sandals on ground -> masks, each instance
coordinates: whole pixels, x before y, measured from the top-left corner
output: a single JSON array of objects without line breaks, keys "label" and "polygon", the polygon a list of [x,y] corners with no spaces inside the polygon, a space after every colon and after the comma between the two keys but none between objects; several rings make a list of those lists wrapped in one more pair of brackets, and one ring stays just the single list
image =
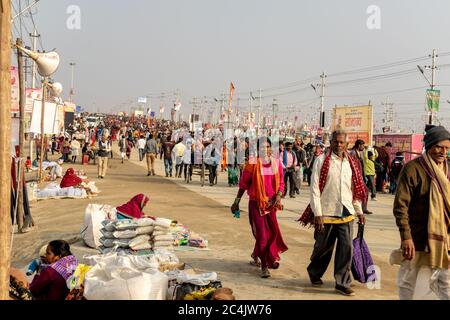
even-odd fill
[{"label": "sandals on ground", "polygon": [[259,259],[259,258],[254,259],[252,256],[252,260],[249,261],[250,265],[257,267],[261,267],[261,263]]},{"label": "sandals on ground", "polygon": [[261,272],[261,278],[269,278],[271,275],[268,268],[264,268],[266,269],[262,269]]}]

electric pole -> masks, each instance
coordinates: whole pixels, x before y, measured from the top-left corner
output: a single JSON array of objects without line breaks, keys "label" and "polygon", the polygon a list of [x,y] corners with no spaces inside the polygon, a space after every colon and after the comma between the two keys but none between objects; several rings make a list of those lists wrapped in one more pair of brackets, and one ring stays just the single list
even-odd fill
[{"label": "electric pole", "polygon": [[394,122],[393,115],[394,115],[393,108],[393,103],[388,103],[389,99],[387,96],[386,100],[387,101],[381,104],[384,106],[384,125],[383,130],[382,128],[383,133],[388,132],[392,132],[392,130],[394,126]]},{"label": "electric pole", "polygon": [[[36,88],[36,83],[37,67],[36,63],[33,59],[32,62],[32,79],[31,88],[34,89]],[[33,39],[33,47],[32,49],[35,53],[37,50],[37,40],[40,36],[37,32],[36,28],[34,28],[34,31],[32,35],[30,32],[30,37],[34,38]],[[31,160],[33,161],[33,151],[34,147],[33,146],[33,142],[34,134],[30,132],[29,135],[29,155]]]},{"label": "electric pole", "polygon": [[237,120],[238,125],[239,123],[239,109],[240,99],[238,96],[237,100],[236,111],[235,116],[235,120]]},{"label": "electric pole", "polygon": [[262,104],[262,90],[260,87],[259,92],[259,99],[258,116],[258,136],[259,134],[260,124],[260,120]]},{"label": "electric pole", "polygon": [[9,300],[11,244],[11,205],[10,199],[11,193],[11,96],[11,76],[10,71],[11,67],[10,63],[11,55],[11,0],[0,0],[0,98],[0,128],[2,132],[0,136],[0,300]]},{"label": "electric pole", "polygon": [[[220,116],[221,120],[223,115],[224,115],[225,111],[224,107],[225,97],[225,93],[222,93],[221,102],[221,118]],[[225,122],[225,119],[224,120]]]},{"label": "electric pole", "polygon": [[320,126],[322,129],[325,125],[325,118],[324,107],[325,89],[325,78],[327,77],[324,72],[323,72],[320,77],[321,79],[321,105],[320,122]]},{"label": "electric pole", "polygon": [[272,129],[274,129],[276,125],[275,118],[276,109],[278,106],[279,105],[275,102],[277,101],[274,97],[272,105]]},{"label": "electric pole", "polygon": [[162,120],[164,111],[165,111],[165,93],[161,93],[160,97],[159,97],[161,102],[160,105],[160,120]]},{"label": "electric pole", "polygon": [[[17,212],[16,218],[18,227],[18,232],[22,232],[24,218],[23,195],[22,179],[24,176],[23,172],[24,168],[23,158],[25,153],[24,154],[25,140],[25,77],[24,60],[22,52],[19,50],[17,50],[18,67],[19,77],[19,110],[20,114],[19,133],[19,160],[17,163],[17,171],[19,174],[18,179],[19,185],[18,183],[17,191],[18,201],[16,201],[18,208],[16,208]],[[23,42],[19,37],[16,41],[16,45],[23,47]]]},{"label": "electric pole", "polygon": [[[188,122],[192,123],[192,127],[193,129],[193,123],[195,123],[196,122],[195,117],[196,119],[195,114],[197,107],[197,97],[193,97],[191,102],[190,103],[192,106],[192,114],[190,118],[190,121]],[[192,131],[194,130],[190,130]]]},{"label": "electric pole", "polygon": [[[436,57],[437,57],[435,48],[434,50],[433,48],[432,57],[432,64],[431,68],[432,70],[431,89],[434,90],[435,84],[435,80],[436,62]],[[432,125],[433,123],[433,110],[430,110],[429,120],[429,124]]]},{"label": "electric pole", "polygon": [[[37,72],[36,63],[33,59],[32,66],[32,83],[31,87],[34,88],[36,88],[36,76]],[[37,38],[41,37],[40,36],[37,32],[37,31],[35,28],[33,34],[30,33],[29,36],[33,38],[33,46],[32,51],[36,52],[37,50]]]},{"label": "electric pole", "polygon": [[73,102],[74,88],[74,67],[76,64],[77,63],[70,62],[69,64],[71,67],[71,83],[70,96],[69,101],[72,102]]}]

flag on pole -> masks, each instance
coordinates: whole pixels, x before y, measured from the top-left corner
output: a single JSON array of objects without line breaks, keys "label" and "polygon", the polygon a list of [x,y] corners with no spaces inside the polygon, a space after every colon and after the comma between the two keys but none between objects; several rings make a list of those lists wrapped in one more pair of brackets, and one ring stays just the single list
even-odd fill
[{"label": "flag on pole", "polygon": [[426,90],[427,106],[428,104],[428,111],[434,112],[438,112],[439,110],[440,90],[433,90],[430,89]]},{"label": "flag on pole", "polygon": [[181,103],[180,102],[176,102],[174,105],[174,110],[178,112],[181,108]]},{"label": "flag on pole", "polygon": [[232,111],[232,101],[235,88],[232,82],[230,84],[230,88],[229,105],[229,112],[231,115]]}]

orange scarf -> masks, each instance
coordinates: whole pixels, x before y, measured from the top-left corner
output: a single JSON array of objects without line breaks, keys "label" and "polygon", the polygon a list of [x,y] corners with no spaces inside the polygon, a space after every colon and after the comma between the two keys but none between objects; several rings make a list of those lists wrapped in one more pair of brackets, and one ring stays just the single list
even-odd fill
[{"label": "orange scarf", "polygon": [[[263,172],[262,167],[262,161],[258,156],[256,164],[247,164],[245,169],[251,173],[252,177],[252,183],[255,187],[254,189],[256,201],[261,215],[268,214],[271,209],[273,209],[269,204],[269,199],[266,193],[265,189],[265,185]],[[272,171],[275,177],[275,193],[279,192],[280,181],[277,164],[275,160],[271,158]]]}]

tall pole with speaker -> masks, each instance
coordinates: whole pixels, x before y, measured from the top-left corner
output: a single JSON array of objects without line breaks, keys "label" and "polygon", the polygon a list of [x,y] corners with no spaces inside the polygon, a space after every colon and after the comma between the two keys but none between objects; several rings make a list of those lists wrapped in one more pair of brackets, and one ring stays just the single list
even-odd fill
[{"label": "tall pole with speaker", "polygon": [[[42,182],[43,175],[42,174],[42,163],[44,155],[45,132],[44,128],[45,106],[46,96],[48,85],[48,77],[55,73],[59,65],[60,59],[59,54],[55,52],[41,53],[37,53],[33,51],[27,49],[19,45],[16,45],[16,48],[30,57],[36,62],[37,66],[38,72],[44,79],[42,88],[43,92],[42,96],[41,119],[41,136],[40,143],[39,174],[38,176],[39,182]],[[54,90],[59,90],[59,86],[57,86],[56,89],[53,87]]]}]

